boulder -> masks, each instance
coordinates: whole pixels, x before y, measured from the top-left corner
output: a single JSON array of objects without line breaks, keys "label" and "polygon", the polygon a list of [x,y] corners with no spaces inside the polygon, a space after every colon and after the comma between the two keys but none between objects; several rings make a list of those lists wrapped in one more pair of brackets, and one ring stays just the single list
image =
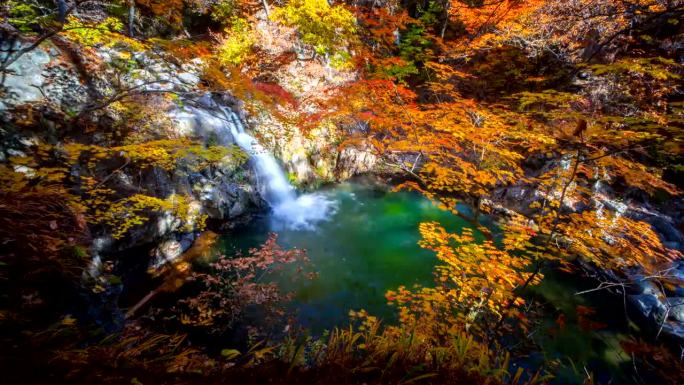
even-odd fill
[{"label": "boulder", "polygon": [[684,297],[670,297],[666,299],[666,300],[669,309],[668,316],[679,322],[684,323]]},{"label": "boulder", "polygon": [[[46,80],[44,72],[52,59],[47,51],[40,49],[35,49],[24,54],[8,67],[8,72],[3,85],[6,89],[6,92],[3,96],[3,101],[0,105],[0,111],[5,109],[11,105],[16,105],[43,100],[46,96],[40,91]],[[16,50],[21,49],[28,44],[17,41],[11,49]],[[0,51],[0,60],[4,60],[8,52],[4,49]]]},{"label": "boulder", "polygon": [[152,252],[152,260],[150,261],[149,268],[155,271],[164,266],[173,263],[178,260],[183,253],[191,247],[196,235],[192,233],[184,233],[165,240],[159,243],[156,248]]},{"label": "boulder", "polygon": [[361,149],[353,147],[346,147],[339,154],[336,166],[336,172],[339,180],[347,179],[355,175],[366,173],[372,171],[378,160],[376,156],[368,149]]},{"label": "boulder", "polygon": [[646,294],[641,294],[639,295],[632,295],[628,296],[630,302],[634,305],[636,310],[647,319],[654,321],[662,319],[662,317],[666,311],[666,307],[660,299],[656,295]]}]

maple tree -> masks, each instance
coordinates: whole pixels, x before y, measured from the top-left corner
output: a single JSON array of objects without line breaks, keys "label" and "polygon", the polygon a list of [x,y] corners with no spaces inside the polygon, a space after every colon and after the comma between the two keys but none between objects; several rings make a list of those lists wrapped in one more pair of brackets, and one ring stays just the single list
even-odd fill
[{"label": "maple tree", "polygon": [[270,234],[269,238],[258,248],[249,249],[248,255],[229,258],[223,255],[211,264],[212,273],[194,273],[187,279],[191,282],[198,282],[203,287],[198,295],[185,299],[181,299],[172,311],[178,314],[179,321],[183,324],[198,327],[209,327],[212,333],[219,335],[232,328],[235,323],[244,318],[244,314],[251,307],[257,306],[264,309],[264,317],[268,317],[271,323],[278,325],[284,316],[284,310],[280,308],[280,304],[289,297],[290,293],[282,293],[277,284],[260,281],[265,274],[271,275],[288,265],[305,263],[309,260],[303,249],[284,249],[277,244],[277,234]]},{"label": "maple tree", "polygon": [[[399,322],[381,331],[378,319],[363,311],[351,313],[361,328],[332,334],[325,363],[363,369],[357,358],[364,350],[374,360],[429,366],[417,379],[466,370],[477,379],[497,371],[494,381],[521,380],[506,373],[506,357],[494,354],[504,333],[526,332],[533,321],[525,289],[542,281],[545,269],[573,267],[578,259],[623,280],[625,271],[637,270],[666,287],[677,280],[660,274],[681,257],[634,209],[680,198],[684,109],[681,99],[681,43],[684,3],[680,0],[526,0],[354,1],[294,0],[277,2],[232,0],[114,1],[105,8],[83,1],[8,1],[2,8],[2,37],[28,40],[24,47],[9,46],[0,63],[3,82],[16,60],[47,42],[65,42],[86,59],[93,59],[92,50],[106,48],[117,52],[109,63],[88,66],[122,77],[131,76],[131,58],[141,52],[162,57],[181,66],[200,58],[201,91],[230,91],[253,116],[265,115],[314,135],[321,126],[335,131],[339,151],[350,145],[371,151],[382,162],[381,172],[404,177],[394,188],[418,190],[444,209],[472,220],[474,230],[454,230],[435,222],[420,224],[421,246],[436,253],[435,285],[387,291],[387,300],[398,307]],[[63,118],[54,138],[40,138],[0,163],[3,202],[0,232],[18,252],[9,259],[18,271],[44,262],[74,281],[74,265],[83,265],[88,226],[107,226],[115,239],[124,239],[154,216],[165,212],[181,219],[183,231],[203,230],[205,218],[182,193],[160,197],[146,190],[118,191],[111,178],[128,168],[169,174],[199,172],[226,161],[239,168],[247,156],[237,148],[201,144],[175,137],[164,109],[181,103],[178,95],[121,87],[88,102],[82,111],[52,111]],[[246,304],[272,304],[282,299],[274,286],[253,284],[255,277],[274,264],[289,263],[302,256],[301,251],[283,251],[271,237],[264,247],[241,259],[219,258],[212,274],[194,274],[192,280],[204,288],[194,297],[179,302],[175,310],[182,326],[226,328],[236,325]],[[349,81],[301,101],[291,84],[279,84],[276,73],[294,62],[300,66],[306,60],[352,73]],[[274,55],[261,40],[269,24],[295,31],[291,51]],[[42,109],[30,106],[11,111],[21,117],[10,128],[42,133]],[[631,342],[627,347],[648,364],[677,361],[653,346]],[[478,225],[482,213],[504,213],[494,229]],[[284,346],[293,361],[323,345],[318,341],[302,354],[297,346]],[[45,218],[21,218],[21,205],[46,213]],[[165,335],[157,339],[181,347],[183,338]],[[193,349],[177,360],[196,366]],[[142,345],[170,358],[155,342]],[[581,321],[590,324],[591,313],[583,309]],[[110,115],[120,119],[103,128]],[[398,370],[390,363],[388,374]],[[501,210],[508,203],[514,210]]]},{"label": "maple tree", "polygon": [[[655,21],[681,14],[681,3],[585,4],[586,13],[561,3],[498,1],[479,6],[454,1],[447,9],[454,25],[430,18],[426,9],[413,11],[411,16],[379,10],[357,11],[370,32],[362,37],[372,45],[360,60],[367,77],[338,91],[345,103],[332,103],[335,111],[327,117],[345,122],[351,117],[368,128],[356,131],[342,146],[366,143],[393,169],[405,172],[409,180],[398,186],[414,189],[439,202],[440,207],[457,213],[456,204],[466,198],[477,213],[491,208],[491,200],[518,185],[539,192],[539,196],[504,228],[505,238],[521,240],[514,249],[475,241],[472,237],[448,233],[437,224],[421,225],[422,245],[435,250],[439,259],[448,263],[437,269],[438,282],[434,288],[401,289],[387,293],[390,300],[399,302],[403,321],[414,326],[421,316],[431,320],[426,325],[449,319],[451,325],[471,324],[476,313],[487,326],[487,312],[497,327],[507,320],[525,328],[523,310],[515,300],[523,289],[541,280],[543,266],[560,264],[567,267],[580,257],[603,269],[638,268],[655,275],[681,256],[678,251],[667,248],[648,223],[623,215],[628,206],[609,209],[606,205],[613,197],[604,193],[601,186],[625,187],[652,196],[657,194],[680,195],[679,188],[663,178],[663,159],[681,159],[681,113],[678,102],[671,100],[682,70],[677,63],[652,51],[648,57],[627,55],[614,61],[610,56],[618,47],[634,45],[638,56],[654,41],[647,35],[628,41],[630,31],[647,31]],[[587,23],[609,22],[608,40],[585,43],[591,37],[591,28],[577,20],[587,14]],[[427,41],[431,50],[417,61],[402,54],[402,39],[423,53],[421,46]],[[580,83],[580,92],[561,86],[572,76],[590,80]],[[553,75],[538,67],[541,60],[550,60],[562,68]],[[544,170],[529,170],[528,160],[537,158],[547,162]],[[519,261],[488,265],[485,261],[510,258],[509,249]],[[421,41],[414,40],[410,25],[420,25]],[[378,20],[384,19],[391,21],[387,29]],[[611,99],[604,89],[620,96]]]}]

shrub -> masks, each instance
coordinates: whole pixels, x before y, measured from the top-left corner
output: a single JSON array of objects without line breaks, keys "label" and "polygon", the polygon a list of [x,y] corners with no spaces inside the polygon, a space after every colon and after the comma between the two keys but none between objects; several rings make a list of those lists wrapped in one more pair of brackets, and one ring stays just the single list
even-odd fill
[{"label": "shrub", "polygon": [[297,28],[303,43],[313,46],[317,54],[322,55],[328,54],[334,56],[344,51],[348,43],[353,40],[356,32],[356,20],[353,14],[344,7],[339,5],[331,6],[327,0],[292,0],[284,7],[276,8],[272,15],[273,19],[284,24]]},{"label": "shrub", "polygon": [[235,17],[231,23],[231,27],[226,30],[227,36],[223,38],[217,55],[220,63],[226,66],[236,66],[242,63],[248,56],[255,41],[248,22],[244,19]]}]

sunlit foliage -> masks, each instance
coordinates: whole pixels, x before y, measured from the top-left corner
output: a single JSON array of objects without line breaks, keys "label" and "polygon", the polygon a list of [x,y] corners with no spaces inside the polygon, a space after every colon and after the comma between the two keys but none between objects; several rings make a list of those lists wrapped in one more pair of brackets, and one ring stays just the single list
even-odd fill
[{"label": "sunlit foliage", "polygon": [[[267,116],[312,134],[311,127],[327,127],[336,132],[326,148],[353,146],[370,150],[380,161],[383,173],[402,176],[396,188],[418,190],[444,209],[469,218],[476,230],[453,230],[434,222],[420,224],[421,246],[436,253],[435,285],[398,288],[387,293],[387,300],[397,308],[399,323],[382,328],[377,318],[363,311],[351,313],[357,327],[331,331],[327,340],[293,339],[243,352],[228,347],[216,361],[180,335],[125,329],[117,341],[63,353],[56,361],[152,366],[164,373],[210,372],[218,376],[241,360],[246,366],[277,362],[293,368],[342,368],[349,373],[376,373],[379,382],[445,382],[459,377],[475,383],[543,382],[541,375],[509,373],[510,361],[500,342],[506,333],[530,332],[532,305],[525,299],[526,289],[542,280],[545,269],[587,266],[620,279],[628,270],[651,275],[657,284],[673,286],[674,278],[660,275],[682,254],[670,247],[641,215],[681,198],[684,109],[681,100],[681,46],[684,3],[680,0],[604,0],[384,1],[337,3],[321,0],[261,1],[221,0],[143,0],[110,2],[11,0],[2,6],[2,37],[26,40],[26,49],[10,46],[0,66],[3,83],[10,63],[33,49],[71,50],[71,61],[92,64],[81,71],[84,83],[129,77],[138,53],[161,58],[183,69],[190,61],[202,72],[201,91],[228,92],[243,103],[250,118]],[[126,97],[86,102],[92,110],[66,111],[47,103],[27,107],[1,132],[3,141],[16,130],[31,133],[21,151],[7,152],[0,165],[2,243],[15,249],[0,266],[19,277],[39,266],[35,277],[56,276],[74,287],[87,256],[88,231],[104,228],[119,242],[162,218],[183,232],[202,231],[206,219],[201,207],[186,191],[161,196],[138,185],[145,172],[172,177],[221,167],[232,172],[248,160],[240,149],[199,143],[176,136],[165,110],[183,103],[177,94],[164,96],[107,89],[105,95],[123,92]],[[304,258],[302,251],[280,249],[273,238],[246,257],[218,259],[210,273],[193,274],[191,281],[200,288],[175,306],[173,316],[181,326],[221,334],[245,318],[244,306],[273,305],[284,298],[274,285],[257,283],[263,271]],[[316,61],[321,58],[326,70],[341,69],[354,73],[346,84],[326,85],[319,94],[300,98],[280,78]],[[669,351],[640,342],[626,344],[635,366],[677,365]],[[115,56],[105,67],[107,79],[87,78],[99,48],[109,48]],[[49,294],[28,274],[27,285],[11,292],[29,304]],[[297,41],[287,42],[287,52],[274,54],[273,27],[296,31]],[[478,225],[483,213],[496,213],[499,222],[487,229]],[[57,324],[72,332],[76,321],[69,314]],[[658,374],[673,383],[682,379],[677,372]],[[273,130],[281,140],[290,132]],[[0,320],[20,316],[2,312]],[[459,210],[463,201],[473,210]]]},{"label": "sunlit foliage", "polygon": [[244,313],[255,307],[260,307],[264,312],[264,317],[269,317],[271,322],[278,324],[278,320],[284,318],[284,312],[278,305],[288,297],[288,293],[282,293],[276,283],[260,282],[260,277],[267,273],[271,274],[290,265],[306,263],[308,259],[304,250],[298,249],[284,249],[277,244],[277,235],[272,234],[260,248],[251,249],[247,255],[231,257],[222,256],[211,265],[212,269],[211,273],[194,273],[189,279],[200,284],[202,288],[199,294],[191,298],[180,300],[173,310],[178,316],[182,324],[208,328],[219,335],[232,327],[245,317]]},{"label": "sunlit foliage", "polygon": [[246,19],[234,18],[231,22],[231,27],[227,29],[226,33],[227,35],[220,44],[218,55],[219,62],[224,65],[238,65],[243,62],[250,52],[251,48],[254,43],[254,39]]},{"label": "sunlit foliage", "polygon": [[327,0],[291,0],[286,6],[275,9],[271,17],[275,20],[297,28],[302,42],[312,46],[318,55],[348,55],[345,49],[348,44],[353,41],[356,30],[356,22],[353,14],[341,5],[331,5]]}]

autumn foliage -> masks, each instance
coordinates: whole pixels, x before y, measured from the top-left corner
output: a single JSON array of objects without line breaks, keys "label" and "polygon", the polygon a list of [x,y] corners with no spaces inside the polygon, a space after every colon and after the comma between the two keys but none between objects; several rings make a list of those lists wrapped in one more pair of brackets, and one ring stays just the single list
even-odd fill
[{"label": "autumn foliage", "polygon": [[[0,237],[12,251],[0,254],[2,287],[12,291],[6,307],[39,309],[52,294],[37,282],[46,277],[59,282],[59,293],[73,294],[89,261],[90,231],[106,232],[121,243],[162,214],[177,218],[179,231],[190,233],[205,229],[207,217],[185,191],[160,195],[140,187],[144,172],[167,177],[206,173],[221,164],[235,172],[248,158],[240,149],[173,136],[174,123],[163,113],[187,101],[175,92],[122,87],[121,79],[137,80],[133,70],[140,52],[173,63],[179,70],[194,65],[199,75],[198,92],[231,94],[251,118],[271,118],[270,133],[280,139],[295,131],[310,139],[323,129],[336,139],[324,148],[338,154],[349,147],[371,152],[378,160],[377,174],[397,182],[392,187],[420,192],[441,208],[471,221],[473,229],[451,229],[435,221],[420,224],[420,246],[435,253],[434,285],[397,287],[385,293],[398,315],[397,323],[383,326],[375,316],[357,308],[350,313],[354,326],[327,333],[327,341],[308,339],[279,329],[279,343],[253,341],[269,333],[250,333],[252,348],[223,350],[215,360],[186,336],[162,328],[189,330],[205,337],[226,336],[248,318],[246,308],[262,307],[271,318],[287,318],[278,305],[288,297],[260,279],[273,268],[306,260],[304,251],[280,249],[274,235],[247,256],[219,257],[206,272],[194,272],[182,285],[187,295],[157,315],[164,321],[124,327],[116,338],[85,348],[58,349],[56,363],[75,362],[79,376],[89,363],[102,360],[170,373],[188,383],[204,370],[219,379],[237,363],[291,373],[296,367],[316,378],[331,378],[335,370],[353,373],[346,380],[373,383],[443,382],[461,376],[469,383],[545,383],[542,371],[510,371],[509,340],[531,335],[540,309],[528,294],[553,269],[611,277],[608,286],[626,291],[636,273],[660,288],[682,287],[681,278],[670,274],[674,262],[682,260],[681,248],[648,220],[682,206],[684,104],[682,100],[684,4],[683,0],[531,0],[345,1],[144,0],[107,2],[33,0],[3,4],[1,36],[28,41],[26,50],[9,45],[0,65],[2,80],[12,75],[11,63],[42,44],[69,48],[83,72],[102,71],[112,82],[105,95],[91,94],[80,112],[54,105],[29,105],[7,111],[20,118],[2,124],[1,143],[14,143],[13,132],[29,132],[21,151],[4,152],[0,166]],[[682,363],[666,348],[636,340],[623,344],[633,363],[669,383],[681,383],[681,373],[661,370]],[[86,334],[70,317],[60,318],[59,309],[50,309],[58,330]],[[316,68],[320,85],[287,77],[303,68]],[[582,329],[599,329],[592,310],[577,308]],[[24,321],[15,310],[0,313],[0,321]],[[93,54],[99,49],[112,53],[110,64]],[[122,173],[135,169],[139,179],[126,180]],[[555,324],[562,329],[567,321],[562,313]],[[497,223],[482,226],[484,214]],[[280,53],[274,46],[290,38]]]}]

